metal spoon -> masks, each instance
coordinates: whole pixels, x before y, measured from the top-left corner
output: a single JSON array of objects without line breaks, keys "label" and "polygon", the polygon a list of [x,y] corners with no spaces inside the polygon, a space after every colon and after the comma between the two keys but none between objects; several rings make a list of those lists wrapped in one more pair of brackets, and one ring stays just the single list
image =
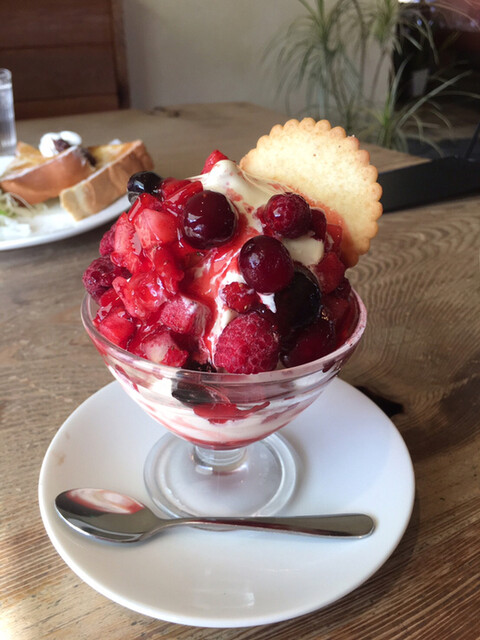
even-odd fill
[{"label": "metal spoon", "polygon": [[135,542],[145,540],[168,528],[184,525],[206,525],[210,528],[218,528],[234,527],[298,533],[329,537],[353,537],[358,538],[370,535],[374,529],[374,523],[371,517],[361,514],[318,515],[283,517],[192,517],[165,519],[157,516],[147,507],[131,497],[115,492],[103,489],[84,488],[69,490],[59,494],[55,500],[55,506],[59,514],[71,527],[84,534],[99,539],[118,542]]}]

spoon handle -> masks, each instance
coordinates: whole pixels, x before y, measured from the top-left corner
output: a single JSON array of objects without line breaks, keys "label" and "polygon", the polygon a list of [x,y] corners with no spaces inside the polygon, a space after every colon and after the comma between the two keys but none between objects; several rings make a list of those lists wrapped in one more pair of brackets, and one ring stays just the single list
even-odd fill
[{"label": "spoon handle", "polygon": [[374,521],[370,516],[363,514],[341,514],[333,515],[274,517],[222,517],[182,518],[171,520],[167,526],[186,525],[208,525],[208,527],[231,527],[280,531],[328,537],[364,537],[370,535],[375,527]]}]

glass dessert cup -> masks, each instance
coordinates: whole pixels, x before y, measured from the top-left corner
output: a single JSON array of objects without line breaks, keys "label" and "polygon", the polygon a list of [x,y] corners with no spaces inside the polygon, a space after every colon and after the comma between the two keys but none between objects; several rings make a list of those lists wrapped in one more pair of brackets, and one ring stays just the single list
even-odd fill
[{"label": "glass dessert cup", "polygon": [[331,354],[300,366],[250,375],[195,371],[159,365],[121,349],[102,335],[92,322],[96,312],[96,304],[88,294],[83,299],[81,314],[85,328],[110,371],[130,397],[150,416],[171,432],[160,438],[148,455],[144,465],[144,480],[150,498],[159,509],[170,516],[198,515],[227,516],[273,515],[281,510],[292,496],[296,482],[296,466],[295,453],[288,442],[276,432],[287,424],[314,402],[352,354],[359,342],[366,326],[366,310],[359,296],[354,292],[357,314],[356,324],[347,340]]}]

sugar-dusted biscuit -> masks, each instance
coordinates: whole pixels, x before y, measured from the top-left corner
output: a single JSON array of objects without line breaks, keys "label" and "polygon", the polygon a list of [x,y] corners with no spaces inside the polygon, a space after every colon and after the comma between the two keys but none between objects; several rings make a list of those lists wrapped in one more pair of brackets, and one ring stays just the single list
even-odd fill
[{"label": "sugar-dusted biscuit", "polygon": [[311,118],[306,118],[300,121],[292,119],[282,125],[275,125],[269,134],[260,138],[255,149],[246,154],[240,162],[241,169],[249,173],[278,182],[303,195],[311,204],[324,210],[330,223],[341,225],[343,229],[342,244],[342,257],[347,266],[355,266],[360,256],[368,251],[371,239],[376,235],[378,228],[377,219],[383,214],[380,199],[382,191],[377,181],[378,171],[370,162],[369,152],[359,149],[359,142],[354,136],[348,136],[341,127],[332,127],[327,120],[316,121]]}]

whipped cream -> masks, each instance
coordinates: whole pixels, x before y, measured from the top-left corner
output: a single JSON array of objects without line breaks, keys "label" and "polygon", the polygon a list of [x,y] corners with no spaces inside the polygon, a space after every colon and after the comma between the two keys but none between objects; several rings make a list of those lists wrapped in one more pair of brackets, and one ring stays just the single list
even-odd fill
[{"label": "whipped cream", "polygon": [[[231,160],[221,160],[214,165],[210,172],[189,179],[201,181],[204,189],[222,193],[234,204],[240,216],[245,218],[246,223],[233,247],[223,252],[221,248],[198,267],[195,273],[199,292],[205,292],[204,287],[207,286],[209,297],[214,297],[214,320],[211,329],[204,337],[204,345],[212,362],[218,339],[223,330],[238,314],[227,307],[220,295],[222,287],[232,282],[246,283],[238,268],[238,256],[244,243],[252,237],[263,234],[262,224],[256,213],[257,209],[266,204],[272,196],[289,191],[286,187],[274,182],[265,180],[247,173]],[[308,268],[321,260],[324,253],[324,243],[310,233],[294,239],[279,238],[288,250],[293,260]],[[259,297],[268,308],[275,312],[274,294],[263,294]]]},{"label": "whipped cream", "polygon": [[39,147],[41,154],[45,157],[52,157],[58,154],[60,152],[56,149],[55,142],[61,139],[73,146],[80,146],[82,143],[82,139],[79,134],[72,131],[65,130],[57,133],[49,132],[43,135],[40,140]]}]

